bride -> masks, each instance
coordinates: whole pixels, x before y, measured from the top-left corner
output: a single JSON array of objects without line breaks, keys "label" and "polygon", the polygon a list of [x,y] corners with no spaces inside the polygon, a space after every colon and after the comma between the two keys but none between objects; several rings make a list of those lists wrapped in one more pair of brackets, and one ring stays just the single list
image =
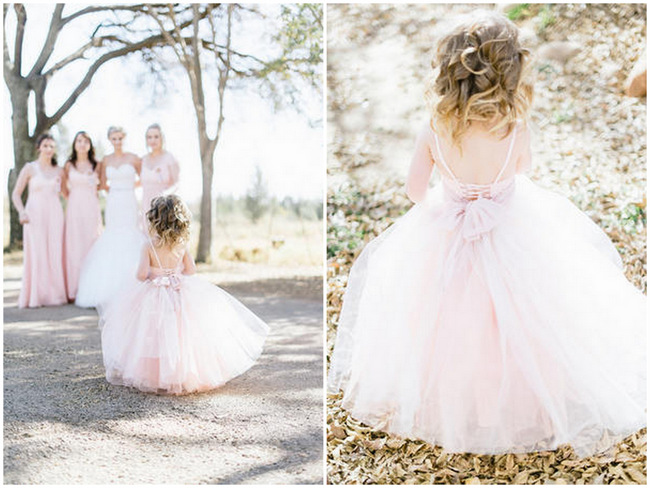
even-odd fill
[{"label": "bride", "polygon": [[97,307],[102,305],[120,289],[124,279],[135,275],[145,237],[138,225],[138,206],[134,190],[136,177],[140,175],[141,161],[135,154],[123,151],[122,145],[126,134],[121,127],[109,127],[108,137],[115,151],[105,157],[101,169],[101,188],[109,190],[106,200],[105,219],[106,225],[103,233],[96,241],[83,262],[75,304],[80,307]]}]

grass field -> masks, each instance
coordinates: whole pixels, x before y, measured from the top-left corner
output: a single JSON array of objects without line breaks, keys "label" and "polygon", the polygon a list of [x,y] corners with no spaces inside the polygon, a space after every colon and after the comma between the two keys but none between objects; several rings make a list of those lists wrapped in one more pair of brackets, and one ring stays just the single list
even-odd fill
[{"label": "grass field", "polygon": [[[201,266],[200,269],[208,271],[224,262],[257,264],[277,268],[313,268],[314,273],[323,266],[324,252],[323,221],[312,218],[302,218],[279,207],[273,213],[269,212],[262,216],[258,222],[253,224],[242,211],[237,209],[214,216],[212,240],[212,265]],[[9,200],[5,195],[4,204],[4,248],[9,244]],[[199,213],[195,211],[189,248],[196,252],[200,227],[196,217]],[[19,262],[22,258],[22,252],[16,251],[5,255],[5,262]]]}]

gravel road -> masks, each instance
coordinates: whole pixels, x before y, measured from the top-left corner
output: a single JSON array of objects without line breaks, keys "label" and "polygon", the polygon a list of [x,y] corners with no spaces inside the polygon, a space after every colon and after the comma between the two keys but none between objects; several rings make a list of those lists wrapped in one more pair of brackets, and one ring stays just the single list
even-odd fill
[{"label": "gravel road", "polygon": [[261,359],[252,369],[215,392],[178,397],[156,396],[109,384],[105,382],[96,312],[70,306],[20,310],[16,307],[21,267],[4,265],[4,483],[15,484],[321,484],[323,475],[322,315],[322,278],[281,278],[220,284],[268,323],[272,328]]}]

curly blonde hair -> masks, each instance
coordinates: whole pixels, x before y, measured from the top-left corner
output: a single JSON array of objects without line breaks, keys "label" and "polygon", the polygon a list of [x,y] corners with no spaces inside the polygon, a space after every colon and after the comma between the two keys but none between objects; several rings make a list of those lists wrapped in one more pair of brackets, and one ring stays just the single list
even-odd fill
[{"label": "curly blonde hair", "polygon": [[490,126],[489,132],[494,133],[506,127],[505,138],[509,134],[518,118],[525,118],[532,101],[533,91],[532,83],[529,79],[529,50],[520,46],[518,29],[510,20],[495,12],[479,9],[461,18],[452,30],[440,39],[432,65],[438,72],[426,90],[426,98],[432,112],[431,120],[434,125],[448,131],[453,143],[460,146],[462,137],[472,123],[484,123]]},{"label": "curly blonde hair", "polygon": [[149,224],[149,230],[151,234],[158,237],[160,245],[172,247],[189,242],[191,214],[185,203],[177,195],[166,195],[154,198],[151,204],[151,208],[146,214]]}]

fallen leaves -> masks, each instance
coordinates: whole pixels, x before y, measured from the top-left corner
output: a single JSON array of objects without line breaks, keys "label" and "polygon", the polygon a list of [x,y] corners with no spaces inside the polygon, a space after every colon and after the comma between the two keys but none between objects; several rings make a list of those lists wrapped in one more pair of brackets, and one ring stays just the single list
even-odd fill
[{"label": "fallen leaves", "polygon": [[[646,290],[646,193],[646,101],[623,96],[621,85],[639,55],[645,39],[645,4],[620,4],[613,5],[555,4],[543,12],[552,22],[540,17],[542,6],[532,8],[519,25],[538,34],[531,37],[533,51],[545,41],[569,40],[583,47],[565,64],[550,59],[536,64],[536,97],[533,109],[535,165],[531,176],[538,184],[566,195],[607,233],[621,253],[627,278],[642,290]],[[329,110],[328,205],[327,334],[328,360],[332,350],[349,268],[366,243],[387,228],[411,206],[403,191],[404,165],[394,172],[386,172],[381,164],[395,154],[394,143],[400,136],[407,148],[418,127],[409,127],[425,115],[419,100],[395,113],[410,113],[412,120],[371,118],[367,115],[375,104],[385,103],[385,93],[374,93],[361,66],[348,63],[347,53],[354,51],[363,58],[365,47],[382,41],[382,36],[404,36],[411,51],[402,53],[415,66],[426,66],[431,54],[431,38],[439,19],[474,7],[465,5],[329,5],[329,39],[328,70]],[[328,482],[334,484],[646,484],[646,429],[642,429],[599,456],[579,459],[568,446],[555,451],[494,456],[450,453],[421,441],[396,438],[353,420],[341,406],[339,395],[328,395]],[[426,71],[414,69],[409,90],[423,90]],[[366,122],[355,127],[337,122],[342,113]],[[611,62],[618,63],[619,71],[612,70]],[[395,99],[390,104],[411,103]],[[387,66],[392,60],[383,58]]]}]

